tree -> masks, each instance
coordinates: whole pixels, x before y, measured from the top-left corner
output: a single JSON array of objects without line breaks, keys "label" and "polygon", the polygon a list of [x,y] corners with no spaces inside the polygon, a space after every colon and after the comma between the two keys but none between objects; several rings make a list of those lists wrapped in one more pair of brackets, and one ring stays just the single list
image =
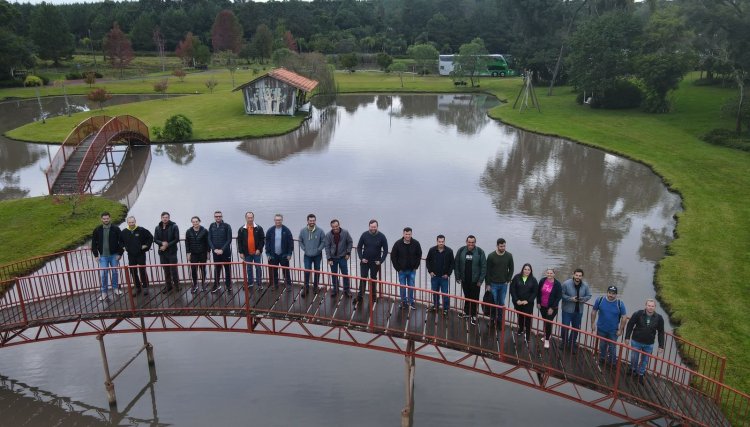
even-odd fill
[{"label": "tree", "polygon": [[96,81],[96,73],[92,71],[89,71],[84,73],[84,81],[89,85],[90,89]]},{"label": "tree", "polygon": [[158,26],[153,29],[152,36],[154,44],[157,50],[163,73],[165,70],[165,41],[162,33]]},{"label": "tree", "polygon": [[212,77],[205,81],[205,86],[209,89],[210,93],[212,93],[215,87],[219,84],[218,80]]},{"label": "tree", "polygon": [[487,69],[487,58],[482,56],[488,53],[481,38],[475,38],[469,43],[461,45],[458,54],[453,61],[458,63],[458,67],[464,76],[468,76],[472,87],[479,84],[479,73]]},{"label": "tree", "polygon": [[135,56],[129,40],[120,28],[117,22],[115,22],[112,29],[106,34],[103,44],[103,48],[113,67],[119,69],[120,73],[120,78],[122,78],[124,68],[128,66]]},{"label": "tree", "polygon": [[41,59],[52,60],[56,66],[61,58],[69,56],[73,53],[75,46],[75,41],[74,36],[70,33],[69,28],[67,23],[61,14],[58,7],[43,2],[43,3],[34,9],[31,16],[30,29],[29,33],[31,38],[38,48],[38,54]]},{"label": "tree", "polygon": [[103,104],[112,98],[112,95],[104,88],[97,88],[90,91],[87,95],[87,99],[91,101],[99,104],[100,110],[103,110]]},{"label": "tree", "polygon": [[568,58],[570,79],[576,88],[580,91],[592,93],[594,98],[606,99],[607,95],[613,96],[618,83],[633,70],[633,57],[635,41],[641,31],[640,24],[630,13],[617,11],[608,13],[592,20],[578,28],[571,38],[571,52]]},{"label": "tree", "polygon": [[153,13],[143,13],[138,16],[132,26],[129,32],[130,39],[135,50],[141,51],[152,50],[155,46],[156,39],[153,37],[156,24],[156,19]]},{"label": "tree", "polygon": [[273,48],[273,35],[269,27],[264,24],[261,24],[257,27],[256,31],[251,40],[251,45],[252,43],[255,52],[263,64],[265,59],[269,59],[271,56]]},{"label": "tree", "polygon": [[355,68],[359,61],[358,57],[356,53],[349,53],[340,55],[340,63],[342,68],[346,69],[351,72],[354,72],[354,68]]},{"label": "tree", "polygon": [[274,50],[272,56],[272,62],[278,66],[283,66],[283,64],[289,61],[289,58],[296,55],[296,53],[285,47]]},{"label": "tree", "polygon": [[226,9],[218,12],[211,29],[211,39],[214,52],[225,51],[230,51],[238,55],[242,46],[242,41],[243,29],[238,19],[231,10]]},{"label": "tree", "polygon": [[215,62],[226,67],[230,74],[232,82],[232,87],[235,87],[235,75],[237,68],[237,55],[230,51],[223,51],[214,54]]},{"label": "tree", "polygon": [[383,52],[379,52],[376,56],[376,60],[377,64],[381,67],[382,70],[387,71],[389,67],[393,62],[393,58],[389,55],[388,54]]},{"label": "tree", "polygon": [[401,85],[402,89],[404,87],[403,80],[403,74],[407,69],[406,65],[402,62],[393,62],[389,67],[389,71],[391,72],[398,73],[400,80]]},{"label": "tree", "polygon": [[669,92],[675,90],[683,76],[690,68],[690,52],[686,48],[690,43],[690,34],[682,18],[677,15],[676,8],[668,8],[653,14],[645,28],[641,43],[641,55],[635,59],[635,71],[645,87],[643,106],[646,111],[654,113],[662,113],[670,111],[670,103],[668,99]]},{"label": "tree", "polygon": [[168,79],[164,79],[162,80],[157,82],[153,84],[153,89],[155,92],[163,94],[166,98],[166,95],[168,87]]},{"label": "tree", "polygon": [[172,116],[166,120],[165,125],[162,132],[162,136],[167,140],[173,142],[179,142],[187,140],[192,136],[192,121],[181,113],[176,115]]},{"label": "tree", "polygon": [[176,69],[174,70],[173,70],[172,74],[180,80],[180,82],[184,82],[184,79],[186,75],[186,73],[184,70],[180,69]]},{"label": "tree", "polygon": [[434,69],[438,61],[439,53],[435,47],[430,44],[418,44],[410,46],[407,50],[407,53],[411,58],[415,60],[417,67],[417,72],[421,75],[428,74],[430,69]]},{"label": "tree", "polygon": [[297,43],[294,37],[291,32],[292,31],[287,30],[284,34],[284,38],[283,36],[285,46],[291,51],[295,53],[299,51]]}]

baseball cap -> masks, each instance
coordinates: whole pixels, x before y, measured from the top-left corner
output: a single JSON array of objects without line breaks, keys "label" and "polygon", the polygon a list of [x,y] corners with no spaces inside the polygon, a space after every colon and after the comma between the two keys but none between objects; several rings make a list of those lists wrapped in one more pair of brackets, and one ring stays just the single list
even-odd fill
[{"label": "baseball cap", "polygon": [[615,286],[610,286],[607,288],[607,292],[611,292],[617,294],[618,292],[618,288]]}]

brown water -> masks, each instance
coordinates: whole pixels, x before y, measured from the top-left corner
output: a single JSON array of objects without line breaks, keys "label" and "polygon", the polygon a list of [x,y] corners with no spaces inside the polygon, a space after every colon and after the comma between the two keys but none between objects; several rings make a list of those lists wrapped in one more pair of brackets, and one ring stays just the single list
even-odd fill
[{"label": "brown water", "polygon": [[[670,242],[680,201],[643,165],[563,140],[523,132],[487,119],[486,109],[497,104],[493,97],[452,95],[351,95],[328,101],[320,99],[314,116],[298,131],[282,137],[244,141],[154,146],[149,160],[132,160],[131,168],[108,191],[129,195],[129,206],[141,225],[153,227],[165,209],[184,231],[193,215],[202,216],[205,226],[218,208],[236,232],[246,210],[253,210],[260,225],[270,227],[274,213],[282,213],[295,235],[313,211],[324,229],[334,216],[356,237],[367,228],[369,218],[377,218],[390,243],[398,239],[404,226],[410,226],[426,251],[438,233],[446,235],[448,245],[457,250],[468,234],[476,234],[479,246],[490,252],[497,237],[505,237],[518,266],[530,261],[538,275],[548,266],[559,268],[558,278],[565,279],[579,266],[596,293],[615,283],[630,312],[641,307],[645,298],[654,296],[652,280],[655,263],[664,256],[664,246]],[[397,425],[403,401],[403,360],[398,356],[301,340],[226,334],[195,333],[191,334],[153,334],[159,380],[154,386],[155,407],[147,394],[126,412],[139,419],[154,419],[175,425],[238,424],[295,425]],[[613,417],[545,394],[497,380],[425,362],[417,362],[415,425],[542,425],[561,415],[570,425],[596,425],[617,422]],[[97,343],[91,337],[2,349],[0,374],[94,406],[107,407]],[[45,145],[1,143],[2,197],[44,194],[47,188],[41,171],[48,163]],[[125,403],[138,394],[149,379],[144,363],[135,363],[117,382],[118,399]],[[116,366],[137,349],[138,337],[114,336],[106,338]],[[6,104],[0,104],[0,116],[6,125]]]}]

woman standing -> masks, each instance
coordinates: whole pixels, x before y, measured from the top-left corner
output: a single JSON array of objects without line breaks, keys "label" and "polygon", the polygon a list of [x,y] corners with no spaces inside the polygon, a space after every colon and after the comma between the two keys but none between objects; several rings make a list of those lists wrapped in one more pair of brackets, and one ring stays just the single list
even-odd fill
[{"label": "woman standing", "polygon": [[511,281],[510,288],[511,299],[516,310],[520,312],[518,315],[518,336],[525,335],[526,341],[530,341],[531,331],[531,325],[534,303],[535,298],[536,300],[539,285],[537,279],[534,278],[531,265],[529,263],[525,263],[522,268],[521,273],[516,274]]},{"label": "woman standing", "polygon": [[199,217],[193,216],[191,219],[192,227],[187,229],[185,238],[186,240],[187,260],[191,265],[191,272],[193,285],[191,291],[194,295],[198,290],[198,269],[200,269],[201,275],[201,291],[205,292],[206,268],[206,264],[209,250],[208,233],[206,229],[200,225],[201,221]]},{"label": "woman standing", "polygon": [[539,283],[538,298],[538,308],[541,315],[545,320],[544,325],[544,348],[549,348],[549,342],[552,329],[552,325],[551,321],[554,320],[557,314],[560,301],[562,297],[562,285],[555,277],[555,272],[553,268],[548,268],[545,273],[546,277]]}]

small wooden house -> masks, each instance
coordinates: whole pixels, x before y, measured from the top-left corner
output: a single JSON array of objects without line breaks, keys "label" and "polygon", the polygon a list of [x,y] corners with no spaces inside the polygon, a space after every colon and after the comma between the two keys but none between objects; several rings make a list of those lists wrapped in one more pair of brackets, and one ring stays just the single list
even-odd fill
[{"label": "small wooden house", "polygon": [[309,79],[283,68],[276,68],[266,74],[237,87],[233,91],[242,90],[246,114],[252,115],[256,114],[275,115],[292,115],[306,103],[306,96],[318,85],[318,81]]}]

